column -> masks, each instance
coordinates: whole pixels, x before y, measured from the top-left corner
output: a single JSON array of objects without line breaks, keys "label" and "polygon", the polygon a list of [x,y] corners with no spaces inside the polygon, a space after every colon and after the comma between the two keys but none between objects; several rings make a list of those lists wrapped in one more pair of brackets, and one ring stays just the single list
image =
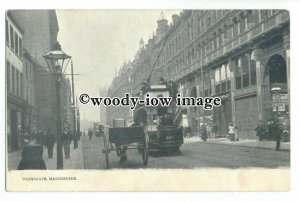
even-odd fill
[{"label": "column", "polygon": [[256,77],[257,95],[258,115],[258,120],[263,120],[263,103],[262,84],[263,86],[262,77],[262,61],[261,63],[262,55],[262,50],[257,48],[258,49],[253,50],[252,54],[251,55],[251,60],[255,60],[256,68]]},{"label": "column", "polygon": [[288,100],[288,104],[289,114],[290,112],[290,33],[289,28],[286,28],[283,33],[283,42],[285,50],[286,56],[286,61],[287,77],[287,84]]},{"label": "column", "polygon": [[235,83],[235,61],[234,61],[231,59],[230,58],[228,64],[230,69],[231,83],[231,102],[232,118],[232,122],[236,122],[236,117],[235,100],[235,88],[236,90]]}]

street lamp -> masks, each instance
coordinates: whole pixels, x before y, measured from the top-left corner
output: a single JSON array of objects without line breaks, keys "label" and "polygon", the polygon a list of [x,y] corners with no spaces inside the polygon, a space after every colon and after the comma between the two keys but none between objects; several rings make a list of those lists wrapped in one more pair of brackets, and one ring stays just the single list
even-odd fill
[{"label": "street lamp", "polygon": [[61,83],[62,77],[71,58],[71,57],[61,50],[61,46],[60,46],[59,42],[56,42],[52,51],[43,56],[52,74],[55,79],[56,93],[57,118],[57,169],[63,169],[63,162],[62,141],[62,127],[61,108],[61,92],[60,94]]},{"label": "street lamp", "polygon": [[279,109],[278,109],[279,107],[279,101],[280,97],[279,93],[281,92],[281,88],[279,87],[275,87],[271,89],[272,94],[273,94],[276,99],[276,118],[278,121],[279,117],[279,113],[278,115]]}]

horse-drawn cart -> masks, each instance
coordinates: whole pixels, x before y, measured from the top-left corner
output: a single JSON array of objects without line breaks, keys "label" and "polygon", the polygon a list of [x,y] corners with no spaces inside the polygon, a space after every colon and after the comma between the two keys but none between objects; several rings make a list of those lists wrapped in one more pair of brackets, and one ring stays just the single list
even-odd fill
[{"label": "horse-drawn cart", "polygon": [[126,157],[126,151],[130,149],[138,149],[142,156],[143,163],[146,167],[148,160],[148,141],[149,141],[147,132],[143,129],[145,128],[141,126],[136,126],[134,127],[120,127],[108,128],[107,134],[106,132],[103,137],[104,144],[104,148],[102,152],[105,154],[107,168],[109,168],[109,153],[112,151],[116,151],[118,157],[120,157],[120,161],[122,164],[122,160],[125,154]]}]

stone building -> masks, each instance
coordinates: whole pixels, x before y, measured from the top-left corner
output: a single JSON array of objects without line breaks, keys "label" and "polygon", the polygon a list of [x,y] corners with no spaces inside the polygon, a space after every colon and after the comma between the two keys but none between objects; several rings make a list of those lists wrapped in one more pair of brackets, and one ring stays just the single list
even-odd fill
[{"label": "stone building", "polygon": [[[178,81],[179,85],[179,92],[184,96],[200,97],[217,96],[223,98],[221,107],[205,111],[198,107],[190,107],[185,110],[188,118],[188,123],[191,127],[194,134],[198,134],[200,125],[204,122],[215,123],[219,129],[219,135],[226,135],[229,122],[237,122],[241,138],[247,138],[252,139],[256,138],[254,129],[259,120],[267,121],[277,116],[281,122],[289,122],[289,73],[290,69],[289,56],[289,13],[285,10],[186,10],[177,15],[173,15],[171,24],[162,18],[158,21],[157,35],[141,46],[133,63],[133,88],[136,93],[140,87],[139,83],[146,80],[157,56],[159,54],[150,82],[156,83],[162,75],[166,80]],[[275,93],[274,89],[281,89]],[[155,44],[157,48],[151,49]]]},{"label": "stone building", "polygon": [[22,130],[22,126],[24,126],[24,118],[27,104],[24,96],[23,85],[23,74],[24,76],[23,67],[23,46],[22,48],[24,31],[9,12],[6,12],[5,18],[6,36],[5,50],[6,70],[6,94],[7,98],[6,103],[7,108],[6,112],[7,134],[7,150],[11,151],[20,149],[22,143],[20,138]]},{"label": "stone building", "polygon": [[[7,139],[8,151],[18,150],[22,145],[22,135],[32,134],[38,130],[47,131],[49,128],[54,135],[56,131],[56,109],[55,90],[53,78],[43,57],[48,52],[52,49],[57,40],[58,26],[55,10],[11,10],[6,13],[6,54],[7,106]],[[70,119],[70,82],[63,78],[61,92],[64,111],[61,113],[66,116],[62,119]]]},{"label": "stone building", "polygon": [[[167,34],[167,40],[159,60],[157,69],[160,69],[166,79],[180,82],[180,92],[185,96],[218,96],[222,98],[222,106],[211,111],[204,111],[199,108],[191,108],[187,109],[189,124],[195,133],[199,133],[199,125],[204,122],[213,122],[217,124],[220,130],[220,134],[226,134],[229,122],[236,122],[240,132],[240,138],[256,138],[254,129],[259,119],[265,121],[277,116],[282,121],[289,122],[289,15],[288,11],[281,10],[188,10],[182,12],[170,28]],[[273,91],[274,87],[281,89],[275,95]],[[279,101],[277,98],[279,93]]]},{"label": "stone building", "polygon": [[[107,93],[107,97],[112,97],[110,98],[117,97],[124,97],[126,92],[127,93],[132,94],[132,88],[133,88],[131,80],[132,70],[132,65],[130,61],[126,64],[125,61],[123,65],[117,74],[114,78],[110,87],[108,88]],[[111,127],[113,124],[113,120],[119,118],[123,118],[127,120],[128,122],[131,118],[132,120],[132,115],[131,110],[127,107],[121,107],[109,106],[111,107],[106,107],[106,124],[110,125]]]},{"label": "stone building", "polygon": [[[160,53],[162,47],[164,43],[164,40],[169,29],[168,21],[164,17],[162,13],[157,22],[157,28],[155,34],[149,39],[147,45],[142,38],[139,42],[139,49],[136,54],[133,61],[124,64],[118,74],[113,80],[113,81],[108,89],[107,96],[110,97],[123,97],[127,92],[132,96],[137,95],[140,91],[142,86],[149,81],[151,83],[158,83],[161,77],[162,77],[161,72],[162,69],[155,68],[154,66],[156,59]],[[126,107],[108,107],[106,112],[107,116],[107,124],[112,125],[113,119],[118,118],[124,118],[131,122],[133,117],[133,111]]]},{"label": "stone building", "polygon": [[[106,111],[106,107],[100,107],[100,122],[104,124],[108,124],[107,123],[106,116],[107,118]],[[104,87],[99,89],[99,93],[100,97],[105,97],[107,94],[107,89],[108,88]]]},{"label": "stone building", "polygon": [[29,134],[37,130],[37,121],[39,110],[36,106],[37,106],[35,92],[36,94],[36,77],[37,73],[41,67],[39,64],[29,52],[24,48],[23,49],[23,68],[24,74],[23,78],[24,82],[23,81],[24,98],[27,103],[26,110],[26,114],[24,122],[24,128],[23,132]]},{"label": "stone building", "polygon": [[29,52],[39,66],[35,72],[35,92],[36,106],[39,111],[37,121],[37,129],[45,131],[51,128],[53,134],[55,131],[55,108],[55,88],[52,76],[44,59],[43,56],[52,49],[57,40],[58,24],[56,15],[55,10],[12,10],[8,12],[14,17],[14,18],[24,29],[23,43],[23,47]]}]

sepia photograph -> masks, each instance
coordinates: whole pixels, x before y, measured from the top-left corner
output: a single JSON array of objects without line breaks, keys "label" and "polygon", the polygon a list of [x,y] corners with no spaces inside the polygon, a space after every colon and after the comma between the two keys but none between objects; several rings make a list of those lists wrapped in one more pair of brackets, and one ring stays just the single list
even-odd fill
[{"label": "sepia photograph", "polygon": [[[29,190],[20,184],[36,183],[31,191],[38,191],[40,181],[59,182],[91,183],[91,187],[78,186],[75,191],[114,191],[108,187],[92,187],[93,179],[116,179],[115,172],[126,178],[129,172],[134,175],[132,183],[137,183],[137,176],[147,176],[147,180],[157,173],[174,173],[170,178],[177,176],[179,181],[193,178],[195,172],[200,172],[214,183],[218,182],[218,176],[230,176],[239,183],[235,186],[191,186],[177,184],[178,188],[170,187],[146,188],[135,186],[123,189],[118,186],[117,190],[156,191],[172,190],[245,191],[289,191],[290,158],[290,12],[284,9],[231,9],[180,9],[176,10],[162,9],[98,9],[10,10],[5,12],[5,89],[6,165],[7,191]],[[254,186],[244,172],[248,172],[265,182],[267,186]],[[61,188],[52,184],[48,189],[57,191]],[[79,173],[85,173],[85,181]],[[239,182],[240,174],[245,181]],[[169,179],[167,174],[162,179]],[[216,174],[205,173],[211,171]]]}]

